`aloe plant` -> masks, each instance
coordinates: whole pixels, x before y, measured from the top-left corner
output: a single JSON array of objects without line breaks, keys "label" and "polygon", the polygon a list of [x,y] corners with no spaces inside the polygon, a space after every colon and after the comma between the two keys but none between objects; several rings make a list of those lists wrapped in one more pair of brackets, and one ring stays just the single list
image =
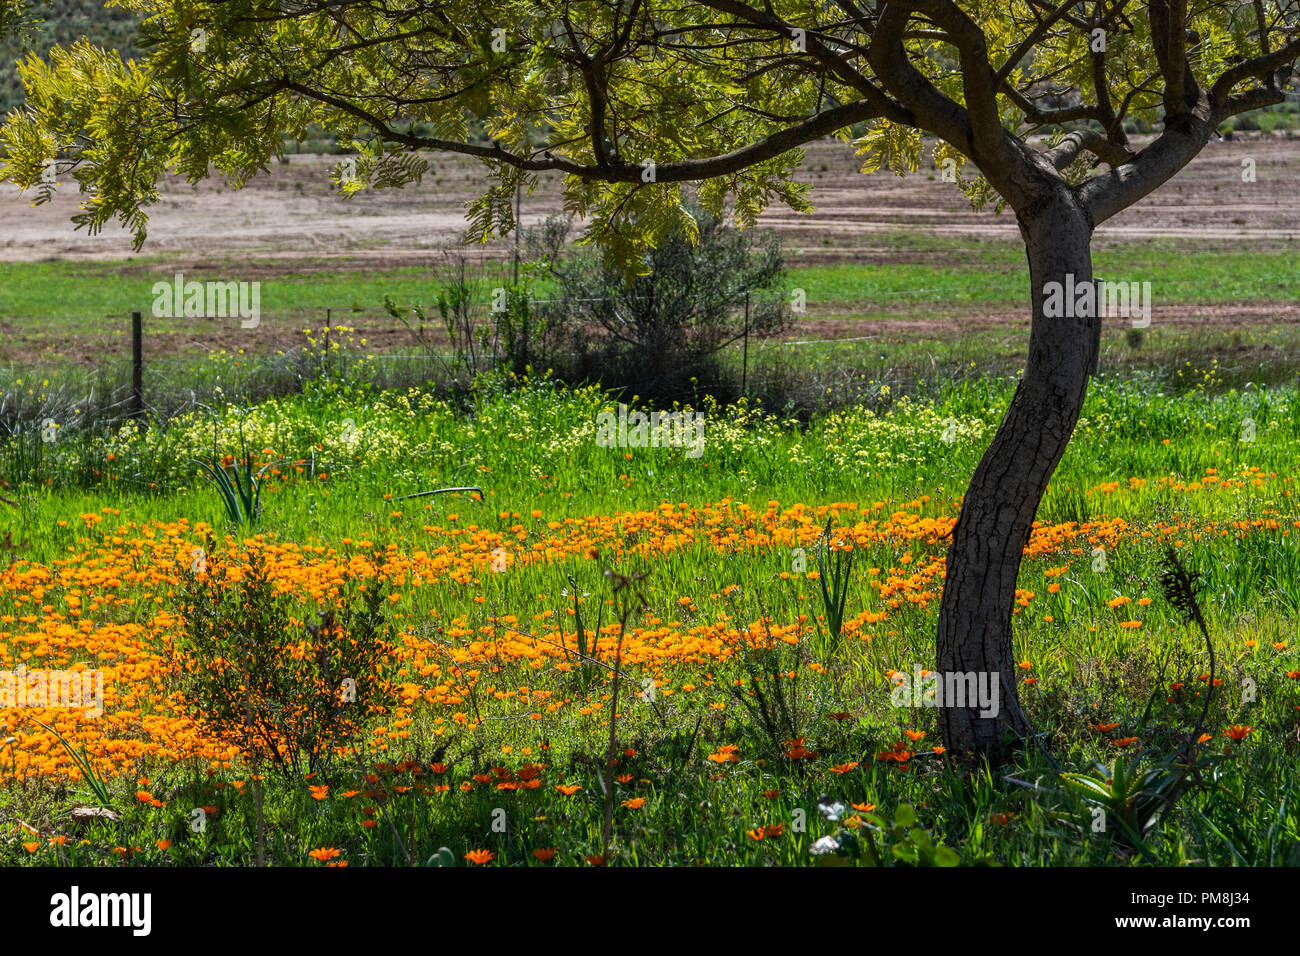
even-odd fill
[{"label": "aloe plant", "polygon": [[55,736],[62,745],[89,785],[95,797],[98,801],[97,806],[111,809],[112,804],[107,782],[94,768],[84,750],[73,747],[68,740],[51,727],[36,718],[32,718],[33,722],[37,724]]},{"label": "aloe plant", "polygon": [[585,624],[581,611],[579,596],[580,590],[574,577],[569,574],[568,579],[572,592],[576,630],[577,654],[579,661],[579,672],[584,688],[592,681],[599,670],[596,661],[603,609],[603,605],[599,607],[593,642],[589,648]]},{"label": "aloe plant", "polygon": [[830,559],[830,569],[828,574],[826,552],[830,546],[830,535],[833,521],[828,518],[818,546],[817,557],[820,584],[830,641],[830,651],[838,646],[841,636],[848,586],[855,553],[850,550],[835,550]]},{"label": "aloe plant", "polygon": [[1118,823],[1125,841],[1149,855],[1143,837],[1158,824],[1166,811],[1191,787],[1194,780],[1193,772],[1206,768],[1221,757],[1204,758],[1193,763],[1184,762],[1178,755],[1171,759],[1143,764],[1139,757],[1117,757],[1110,766],[1095,764],[1095,774],[1075,773],[1060,773],[1060,778],[1066,789],[1083,798],[1085,802],[1104,810],[1107,820]]},{"label": "aloe plant", "polygon": [[255,525],[261,513],[260,497],[262,476],[270,465],[264,466],[254,474],[250,456],[245,456],[242,466],[243,475],[240,474],[241,467],[237,462],[228,470],[214,454],[207,461],[195,459],[195,463],[203,469],[220,494],[228,517],[238,525]]}]

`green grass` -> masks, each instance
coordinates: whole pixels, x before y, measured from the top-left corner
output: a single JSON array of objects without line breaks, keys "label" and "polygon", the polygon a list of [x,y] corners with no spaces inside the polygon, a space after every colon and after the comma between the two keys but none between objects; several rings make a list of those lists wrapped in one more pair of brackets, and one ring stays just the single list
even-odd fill
[{"label": "green grass", "polygon": [[[936,256],[933,264],[890,264],[879,266],[850,263],[813,267],[797,267],[797,257],[793,259],[789,285],[806,289],[813,313],[821,303],[855,303],[860,308],[887,308],[908,303],[945,304],[945,312],[968,303],[1022,307],[1028,297],[1028,281],[1023,251],[1020,245],[989,243],[982,252],[965,254],[953,262],[948,255]],[[1254,300],[1279,301],[1294,299],[1300,292],[1300,252],[1203,252],[1176,256],[1172,246],[1157,241],[1097,250],[1094,255],[1094,274],[1111,281],[1150,281],[1155,304],[1223,304]]]},{"label": "green grass", "polygon": [[[792,257],[788,286],[806,290],[811,314],[848,303],[865,314],[892,310],[911,304],[953,304],[944,310],[971,304],[1021,308],[1027,299],[1027,279],[1021,247],[1008,243],[987,243],[966,255],[937,254],[932,263],[847,264],[803,267]],[[0,263],[0,319],[37,323],[51,335],[99,329],[105,316],[123,316],[136,309],[150,315],[153,283],[171,280],[177,267],[165,257],[143,257],[124,261]],[[1190,253],[1163,242],[1145,242],[1099,249],[1095,256],[1096,274],[1117,281],[1151,281],[1156,304],[1222,304],[1253,300],[1284,301],[1300,297],[1300,252],[1236,252],[1211,247]],[[348,267],[346,261],[323,267],[281,272],[283,263],[215,263],[186,275],[190,279],[245,279],[275,269],[274,277],[261,279],[261,309],[265,316],[304,316],[334,309],[340,322],[353,310],[379,316],[385,295],[399,302],[431,301],[439,277],[434,270],[414,267],[380,271]],[[161,324],[180,327],[187,323],[180,320]]]},{"label": "green grass", "polygon": [[[1092,833],[1090,806],[1060,789],[1047,756],[1032,747],[1000,772],[958,769],[944,756],[918,754],[906,768],[878,758],[911,730],[927,735],[909,748],[922,752],[938,741],[933,710],[890,707],[887,672],[932,664],[937,579],[894,605],[880,587],[941,560],[946,543],[936,534],[852,530],[861,519],[885,523],[892,513],[947,519],[1010,396],[1010,381],[987,378],[904,400],[878,390],[870,406],[817,417],[808,427],[705,403],[707,446],[698,460],[675,449],[602,449],[591,440],[596,412],[612,403],[598,392],[486,384],[464,409],[425,396],[328,385],[241,412],[197,413],[162,428],[8,442],[0,465],[11,480],[1,527],[19,562],[0,579],[0,645],[36,649],[32,621],[77,608],[96,627],[143,626],[174,607],[180,585],[171,556],[202,543],[198,521],[214,527],[218,554],[236,557],[254,530],[233,527],[190,459],[238,449],[241,437],[266,460],[286,461],[264,487],[259,546],[288,549],[308,565],[357,564],[374,544],[399,560],[467,545],[482,559],[466,580],[391,576],[395,633],[415,653],[444,627],[503,637],[504,624],[574,645],[574,587],[601,666],[469,651],[467,636],[437,638],[481,673],[467,681],[436,653],[401,679],[458,688],[459,701],[418,702],[375,721],[388,728],[358,763],[339,759],[310,781],[267,775],[263,800],[268,861],[310,866],[309,850],[335,847],[350,864],[431,862],[444,845],[459,864],[469,850],[492,850],[497,864],[538,864],[533,849],[557,847],[556,863],[578,864],[603,850],[600,764],[607,741],[615,598],[601,571],[643,572],[646,607],[630,625],[684,630],[724,619],[733,628],[766,618],[781,628],[807,614],[810,630],[767,661],[762,650],[697,660],[632,653],[621,690],[617,795],[612,864],[808,865],[817,838],[851,832],[861,862],[1233,865],[1292,864],[1300,823],[1294,804],[1295,631],[1300,622],[1294,469],[1300,448],[1296,388],[1225,390],[1211,371],[1180,390],[1111,377],[1097,383],[1039,516],[1043,523],[1094,522],[1025,560],[1015,656],[1028,665],[1022,700],[1053,759],[1069,771],[1144,749],[1153,759],[1168,755],[1196,723],[1205,649],[1159,594],[1160,544],[1168,539],[1200,573],[1223,686],[1211,715],[1213,769],[1137,847],[1116,832]],[[85,784],[11,779],[0,748],[0,825],[37,822],[38,851],[0,845],[0,863],[117,864],[123,846],[131,863],[247,864],[255,859],[255,803],[248,765],[145,757],[109,782],[121,824],[87,827],[64,846],[49,845]],[[839,533],[861,535],[846,597],[846,633],[837,648],[826,641],[819,585],[794,573],[794,551],[768,537],[763,514],[803,513],[811,535],[830,517]],[[798,734],[817,757],[797,760],[727,688],[777,671],[798,674]],[[636,530],[667,502],[689,518],[681,540]],[[398,501],[396,497],[449,484],[482,486],[484,502],[465,495]],[[529,764],[544,764],[539,789],[499,790],[495,784]],[[219,807],[203,834],[188,825],[194,806]],[[1223,729],[1236,723],[1254,730],[1225,755]],[[589,528],[597,558],[560,543]],[[817,809],[821,794],[846,805],[835,821]],[[488,567],[497,548],[510,557],[505,574]],[[546,541],[565,552],[546,558],[531,549]],[[1130,736],[1139,741],[1122,752],[1105,741]],[[142,788],[164,803],[155,809],[135,798]],[[1105,570],[1094,570],[1096,545],[1107,550]],[[326,799],[314,799],[307,784],[330,786]],[[419,788],[443,780],[451,789],[425,794]]]}]

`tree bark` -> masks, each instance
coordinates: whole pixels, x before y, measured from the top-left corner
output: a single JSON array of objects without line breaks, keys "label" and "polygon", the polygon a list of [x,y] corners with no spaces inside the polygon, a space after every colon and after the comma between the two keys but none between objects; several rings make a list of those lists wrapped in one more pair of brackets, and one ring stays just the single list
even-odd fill
[{"label": "tree bark", "polygon": [[1093,282],[1090,249],[1092,222],[1072,186],[1061,184],[1017,215],[1028,258],[1033,312],[1027,363],[1010,405],[967,490],[950,544],[938,623],[937,668],[940,675],[973,673],[998,684],[997,714],[982,716],[977,702],[966,700],[964,707],[945,700],[939,711],[944,744],[953,754],[1001,759],[1014,741],[1029,729],[1019,706],[1012,626],[1017,576],[1038,506],[1076,425],[1096,361],[1100,327],[1100,304],[1087,315],[1073,314],[1088,309],[1067,308],[1065,316],[1049,317],[1044,309],[1048,282],[1077,287]]}]

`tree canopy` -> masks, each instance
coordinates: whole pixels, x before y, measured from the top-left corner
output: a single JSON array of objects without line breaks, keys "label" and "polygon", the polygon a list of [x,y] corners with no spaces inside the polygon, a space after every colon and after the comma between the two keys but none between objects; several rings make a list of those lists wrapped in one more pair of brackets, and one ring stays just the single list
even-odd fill
[{"label": "tree canopy", "polygon": [[[339,174],[342,192],[412,183],[430,169],[430,150],[477,156],[487,167],[489,185],[471,210],[471,235],[484,238],[513,228],[512,195],[550,169],[563,175],[567,210],[589,218],[596,237],[617,255],[630,256],[693,221],[682,205],[682,183],[698,180],[702,206],[750,222],[772,201],[807,209],[808,189],[793,178],[803,144],[832,134],[855,142],[865,170],[914,171],[922,161],[922,133],[941,139],[932,161],[962,170],[957,178],[973,203],[1004,202],[1021,214],[1054,182],[1074,183],[1094,225],[1140,198],[1180,169],[1225,118],[1281,101],[1300,48],[1300,5],[1295,1],[1131,0],[905,0],[888,3],[847,0],[282,0],[114,0],[143,18],[137,62],[83,41],[20,65],[28,100],[0,130],[5,176],[48,199],[50,159],[88,194],[75,222],[93,232],[116,218],[143,243],[159,177],[171,170],[197,181],[215,169],[237,186],[269,165],[291,140],[319,123],[359,152],[354,176]],[[1139,147],[1125,130],[1133,124],[1159,133]]]}]

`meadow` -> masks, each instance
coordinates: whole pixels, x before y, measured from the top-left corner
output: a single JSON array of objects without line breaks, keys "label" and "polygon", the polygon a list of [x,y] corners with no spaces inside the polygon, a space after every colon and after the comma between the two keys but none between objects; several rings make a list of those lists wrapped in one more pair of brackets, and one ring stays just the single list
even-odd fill
[{"label": "meadow", "polygon": [[[1295,384],[1226,380],[1212,362],[1159,376],[1132,370],[1100,376],[1042,507],[1021,575],[1014,629],[1023,707],[1036,732],[1008,767],[958,767],[940,744],[934,708],[897,705],[899,681],[930,666],[946,545],[962,492],[1010,397],[1015,377],[993,373],[921,387],[863,377],[853,404],[798,419],[746,399],[725,408],[706,397],[671,410],[704,416],[704,449],[603,447],[595,441],[598,416],[638,397],[490,375],[464,393],[374,386],[373,360],[359,353],[289,394],[246,403],[231,389],[161,425],[27,431],[3,446],[5,570],[0,571],[0,656],[14,669],[103,672],[103,715],[42,707],[0,708],[0,865],[953,865],[1300,864],[1294,766],[1300,742],[1300,530],[1294,467],[1300,447]],[[1169,546],[1197,576],[1213,651],[1160,589]],[[260,513],[251,521],[237,488],[227,504],[198,464],[260,478]],[[1196,732],[1197,766],[1158,800],[1172,755]],[[354,669],[353,697],[322,713],[309,690],[338,693],[340,666]]]},{"label": "meadow", "polygon": [[[911,255],[921,261],[820,262],[817,248],[810,249],[788,256],[789,286],[801,288],[822,314],[868,317],[923,305],[928,315],[936,308],[955,312],[979,305],[1018,308],[1024,293],[1024,252],[1017,242],[945,240],[900,229],[887,235],[892,260]],[[1300,255],[1285,247],[1278,250],[1241,250],[1232,243],[1169,241],[1120,242],[1096,254],[1098,275],[1123,281],[1157,274],[1160,305],[1225,304],[1250,300],[1291,302],[1300,290]],[[140,256],[129,260],[0,262],[0,276],[6,319],[27,319],[60,334],[85,333],[102,325],[102,318],[139,309],[147,312],[153,300],[152,284],[185,267],[164,256]],[[267,317],[314,321],[330,307],[344,318],[382,315],[380,305],[387,294],[402,302],[427,296],[432,280],[429,264],[377,267],[364,259],[299,257],[288,260],[254,256],[239,259],[219,257],[187,270],[192,277],[215,278],[227,272],[274,280],[263,282],[262,311]],[[176,331],[181,323],[164,319],[159,330]],[[509,263],[497,266],[500,275],[508,275]]]}]

